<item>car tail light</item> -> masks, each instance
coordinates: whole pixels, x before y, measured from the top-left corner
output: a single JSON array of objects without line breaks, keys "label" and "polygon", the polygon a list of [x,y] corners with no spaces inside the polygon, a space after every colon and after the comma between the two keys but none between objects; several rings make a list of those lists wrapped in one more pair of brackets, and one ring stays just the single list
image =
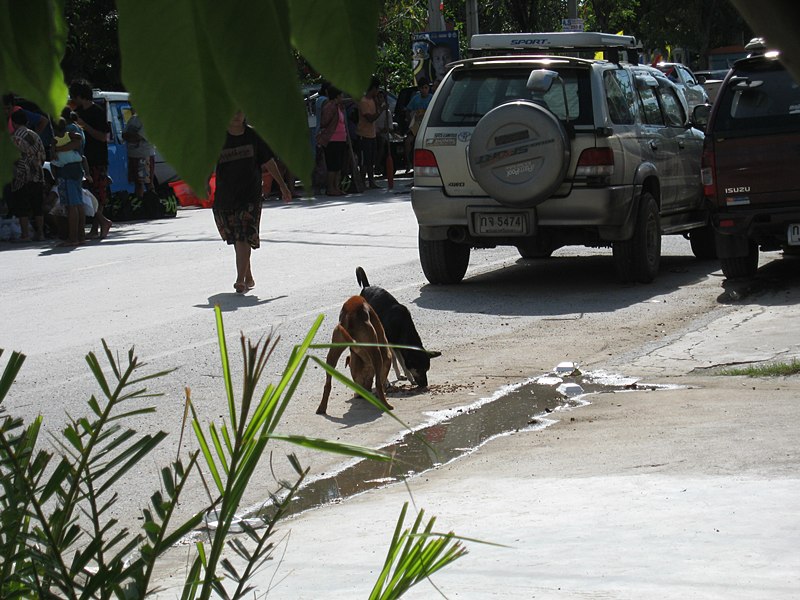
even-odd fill
[{"label": "car tail light", "polygon": [[576,177],[597,178],[608,178],[614,173],[614,156],[611,148],[590,148],[583,151],[580,156],[575,173]]},{"label": "car tail light", "polygon": [[414,175],[424,177],[440,177],[440,174],[435,156],[431,150],[417,149],[414,153]]},{"label": "car tail light", "polygon": [[703,187],[705,197],[715,197],[717,192],[714,176],[715,170],[715,156],[713,150],[708,147],[704,148],[701,160],[701,180]]}]

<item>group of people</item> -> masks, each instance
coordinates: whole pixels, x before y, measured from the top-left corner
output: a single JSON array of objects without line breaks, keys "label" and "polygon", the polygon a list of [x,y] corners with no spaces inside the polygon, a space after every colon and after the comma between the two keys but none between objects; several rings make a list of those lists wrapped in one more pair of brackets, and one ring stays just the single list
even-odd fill
[{"label": "group of people", "polygon": [[[342,90],[325,82],[321,86],[315,106],[318,124],[314,133],[318,171],[325,171],[324,194],[331,196],[346,195],[341,189],[342,173],[348,168],[369,190],[381,187],[375,182],[375,173],[386,160],[387,155],[390,151],[389,134],[393,127],[393,117],[389,108],[385,92],[381,90],[379,80],[373,76],[368,88],[360,100],[348,107]],[[404,142],[406,173],[410,172],[412,163],[412,151],[419,125],[431,98],[431,87],[427,81],[421,81],[418,90],[406,107],[409,126]]]},{"label": "group of people", "polygon": [[[78,246],[88,237],[106,238],[113,223],[102,213],[108,199],[108,145],[109,125],[103,110],[92,101],[92,86],[86,80],[75,80],[69,86],[70,102],[56,119],[49,117],[33,105],[10,94],[3,95],[3,107],[8,120],[9,133],[21,156],[15,161],[12,182],[2,191],[11,215],[18,218],[20,226],[20,241],[45,239],[45,223],[49,223],[51,230],[58,231],[58,218],[66,218],[66,239],[59,244],[66,246]],[[87,213],[92,217],[91,229],[87,237],[85,229]],[[84,190],[84,181],[91,191]]]},{"label": "group of people", "polygon": [[327,83],[323,83],[316,101],[317,127],[315,133],[315,142],[318,149],[317,156],[318,166],[326,171],[325,192],[327,196],[340,196],[345,194],[341,189],[342,171],[348,166],[357,176],[364,177],[368,188],[375,189],[379,187],[375,181],[375,167],[377,152],[377,123],[387,109],[386,98],[380,92],[378,79],[373,77],[363,97],[348,111],[342,90]]}]

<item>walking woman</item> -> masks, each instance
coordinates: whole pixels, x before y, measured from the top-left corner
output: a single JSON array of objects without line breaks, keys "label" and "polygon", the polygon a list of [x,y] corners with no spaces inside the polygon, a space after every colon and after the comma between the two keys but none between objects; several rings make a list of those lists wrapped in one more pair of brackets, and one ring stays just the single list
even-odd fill
[{"label": "walking woman", "polygon": [[260,247],[260,222],[262,206],[262,171],[267,170],[278,183],[284,201],[291,201],[292,195],[281,175],[270,148],[245,121],[244,113],[237,111],[228,125],[226,140],[216,166],[216,186],[213,212],[217,228],[223,240],[235,248],[237,277],[233,287],[240,295],[256,286],[250,263],[251,251]]},{"label": "walking woman", "polygon": [[331,196],[339,196],[346,195],[340,190],[341,174],[347,148],[347,127],[342,103],[343,99],[343,92],[333,86],[328,87],[328,100],[323,104],[320,119],[319,132],[317,136],[317,145],[324,148],[327,168],[327,178],[326,195]]}]

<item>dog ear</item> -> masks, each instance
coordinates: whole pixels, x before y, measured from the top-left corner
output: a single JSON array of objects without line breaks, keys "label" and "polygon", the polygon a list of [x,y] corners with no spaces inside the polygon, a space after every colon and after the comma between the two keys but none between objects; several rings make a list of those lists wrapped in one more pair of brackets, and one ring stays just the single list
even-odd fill
[{"label": "dog ear", "polygon": [[441,356],[441,352],[437,351],[426,351],[429,357],[431,358],[435,358]]}]

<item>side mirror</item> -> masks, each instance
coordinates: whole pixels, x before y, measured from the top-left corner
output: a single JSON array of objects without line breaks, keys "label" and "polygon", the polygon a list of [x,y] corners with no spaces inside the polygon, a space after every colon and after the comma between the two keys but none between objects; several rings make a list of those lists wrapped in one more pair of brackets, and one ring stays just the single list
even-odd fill
[{"label": "side mirror", "polygon": [[704,131],[708,125],[711,108],[711,104],[703,104],[694,107],[691,120],[691,124],[695,127]]},{"label": "side mirror", "polygon": [[559,78],[559,74],[555,71],[544,69],[537,69],[532,71],[528,79],[526,87],[534,92],[544,94],[550,90],[555,80]]}]

